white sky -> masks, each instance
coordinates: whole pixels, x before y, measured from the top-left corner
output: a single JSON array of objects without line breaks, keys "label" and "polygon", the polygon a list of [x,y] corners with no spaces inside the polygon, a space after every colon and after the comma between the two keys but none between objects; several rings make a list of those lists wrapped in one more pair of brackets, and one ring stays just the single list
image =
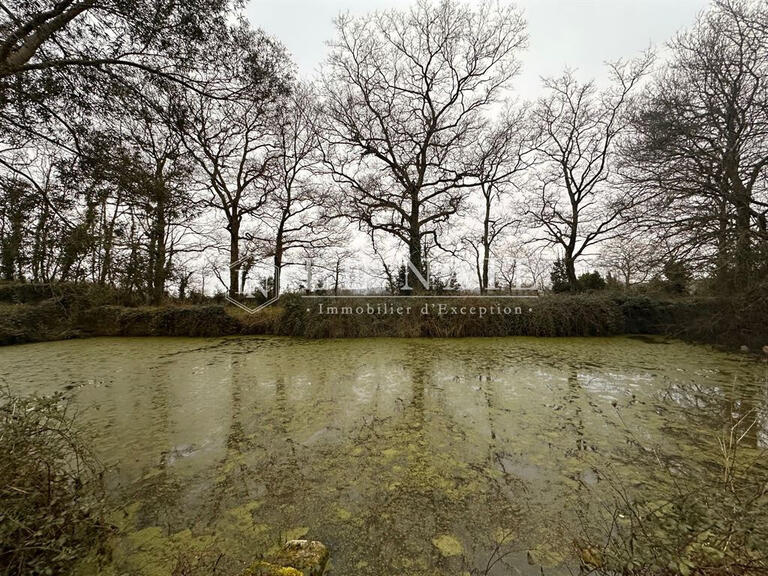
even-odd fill
[{"label": "white sky", "polygon": [[[575,68],[583,79],[603,77],[605,61],[634,56],[649,46],[662,44],[679,30],[691,24],[699,12],[708,4],[708,0],[519,0],[515,3],[522,8],[528,23],[529,47],[523,57],[523,70],[516,82],[517,92],[524,100],[538,96],[541,76],[557,75],[567,66]],[[279,39],[294,57],[301,77],[312,79],[326,54],[325,42],[334,35],[333,19],[340,13],[347,10],[354,14],[395,7],[407,7],[413,0],[250,0],[246,13],[254,26],[259,27]]]}]

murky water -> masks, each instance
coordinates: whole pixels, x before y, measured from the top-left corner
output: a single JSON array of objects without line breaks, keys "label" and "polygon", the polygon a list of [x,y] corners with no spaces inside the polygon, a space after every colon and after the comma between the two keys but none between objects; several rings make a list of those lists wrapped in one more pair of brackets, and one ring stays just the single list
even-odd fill
[{"label": "murky water", "polygon": [[274,338],[193,339],[120,339],[72,341],[0,348],[0,379],[17,391],[44,393],[66,391],[92,435],[94,448],[109,471],[107,479],[114,523],[123,531],[114,541],[109,562],[97,568],[95,558],[83,563],[81,573],[132,574],[238,574],[251,560],[289,538],[306,537],[323,541],[331,549],[332,575],[498,575],[566,572],[571,539],[568,526],[581,515],[582,495],[599,492],[609,472],[640,490],[650,490],[668,480],[647,463],[647,455],[682,470],[717,465],[719,434],[747,414],[757,419],[742,443],[756,453],[768,444],[766,364],[702,347],[655,339],[507,339],[302,341]]}]

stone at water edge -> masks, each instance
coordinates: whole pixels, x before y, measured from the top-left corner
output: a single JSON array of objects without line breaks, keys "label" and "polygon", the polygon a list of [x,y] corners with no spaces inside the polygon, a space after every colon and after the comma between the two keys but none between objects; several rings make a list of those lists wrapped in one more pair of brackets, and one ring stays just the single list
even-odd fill
[{"label": "stone at water edge", "polygon": [[323,576],[329,557],[329,553],[327,549],[321,542],[304,540],[289,540],[278,553],[264,561],[257,561],[246,570],[241,576]]},{"label": "stone at water edge", "polygon": [[245,571],[241,576],[302,576],[302,573],[295,569],[290,567],[277,566],[268,562],[258,561]]},{"label": "stone at water edge", "polygon": [[749,351],[749,347],[745,345],[741,345],[740,347],[740,351],[744,353],[748,353]]},{"label": "stone at water edge", "polygon": [[289,540],[283,547],[270,561],[276,565],[288,567],[296,569],[304,576],[322,576],[325,570],[329,557],[329,553],[327,549],[321,542],[305,540]]}]

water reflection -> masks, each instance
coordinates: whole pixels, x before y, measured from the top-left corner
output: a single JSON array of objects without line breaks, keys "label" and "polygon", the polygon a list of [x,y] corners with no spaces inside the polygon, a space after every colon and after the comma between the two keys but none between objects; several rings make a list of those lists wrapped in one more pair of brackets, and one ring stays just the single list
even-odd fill
[{"label": "water reflection", "polygon": [[213,549],[218,573],[236,573],[258,554],[290,537],[306,536],[324,541],[332,549],[333,575],[454,574],[566,573],[569,538],[565,527],[579,512],[574,494],[601,484],[601,471],[609,468],[648,486],[667,480],[644,467],[639,455],[649,452],[678,466],[710,466],[718,457],[717,437],[738,423],[756,422],[745,430],[744,443],[754,449],[766,447],[766,366],[684,343],[619,339],[368,340],[316,342],[266,338],[232,339],[102,339],[0,348],[0,378],[26,392],[68,391],[94,437],[94,446],[108,467],[111,498],[123,511],[124,535],[109,569],[137,574],[170,572],[178,560],[162,551],[194,548],[198,559]]}]

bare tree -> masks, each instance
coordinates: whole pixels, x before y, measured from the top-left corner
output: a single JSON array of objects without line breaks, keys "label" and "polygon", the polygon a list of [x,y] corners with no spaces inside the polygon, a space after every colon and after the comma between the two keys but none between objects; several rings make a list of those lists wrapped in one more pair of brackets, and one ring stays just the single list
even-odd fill
[{"label": "bare tree", "polygon": [[274,144],[262,103],[250,101],[227,102],[208,100],[202,97],[190,107],[194,118],[185,130],[185,143],[201,172],[204,184],[209,194],[205,202],[225,218],[225,227],[229,236],[230,296],[234,297],[239,289],[239,278],[240,242],[244,237],[242,226],[244,217],[251,215],[265,204],[268,190],[265,184],[268,165],[273,160]]},{"label": "bare tree", "polygon": [[[497,286],[495,287],[506,289],[506,291],[511,292],[516,286],[519,279],[518,273],[519,271],[518,259],[514,256],[510,257],[509,256],[500,260],[497,267],[495,281]],[[502,287],[502,280],[504,284]]]},{"label": "bare tree", "polygon": [[505,239],[497,249],[497,267],[496,272],[497,284],[501,279],[506,284],[505,288],[510,290],[519,284],[522,287],[544,289],[551,266],[551,262],[547,257],[544,250],[520,237],[511,237]]},{"label": "bare tree", "polygon": [[642,283],[650,278],[660,261],[658,251],[653,245],[643,238],[642,232],[633,236],[629,234],[616,237],[608,241],[601,246],[599,258],[600,265],[609,272],[617,272],[625,287],[629,288],[633,283]]},{"label": "bare tree", "polygon": [[538,192],[529,199],[527,213],[533,226],[542,228],[546,244],[562,248],[568,282],[572,290],[578,286],[574,263],[590,247],[617,234],[634,202],[619,185],[616,172],[616,156],[617,140],[629,124],[627,111],[631,94],[650,67],[651,55],[647,54],[636,61],[615,63],[610,66],[612,86],[601,92],[593,82],[580,83],[569,70],[560,77],[545,80],[546,95],[540,99],[533,115],[542,132],[542,142],[538,149],[542,163],[538,175]]},{"label": "bare tree", "polygon": [[745,0],[718,0],[697,22],[691,30],[680,34],[670,43],[671,59],[651,85],[634,118],[636,135],[626,148],[634,185],[655,194],[653,204],[649,205],[648,226],[664,236],[679,256],[713,270],[721,291],[747,287],[768,273],[765,263],[768,250],[768,79],[768,10],[765,3]]},{"label": "bare tree", "polygon": [[316,275],[318,289],[322,288],[329,291],[335,295],[339,294],[345,281],[349,282],[352,278],[355,268],[349,264],[354,261],[356,251],[350,248],[344,247],[338,247],[325,251],[319,260],[312,260],[313,268],[319,272]]},{"label": "bare tree", "polygon": [[219,98],[192,91],[186,91],[183,104],[179,107],[176,123],[186,147],[198,168],[201,184],[207,192],[206,203],[224,217],[229,240],[229,295],[235,297],[239,289],[241,241],[246,235],[242,228],[244,218],[253,215],[264,206],[271,187],[269,169],[277,158],[278,143],[274,120],[279,99],[288,92],[290,67],[283,49],[277,44],[259,42],[259,34],[243,31],[238,51],[225,57],[232,62],[221,64],[244,68],[246,73],[237,97],[232,97],[228,88],[226,97]]},{"label": "bare tree", "polygon": [[473,226],[462,238],[462,243],[469,251],[477,275],[480,292],[484,295],[489,288],[489,267],[493,249],[497,241],[507,232],[519,226],[522,217],[511,210],[508,202],[513,192],[519,189],[516,177],[530,167],[535,146],[535,133],[528,119],[528,110],[521,106],[518,110],[507,109],[495,123],[489,123],[483,130],[478,139],[469,161],[468,171],[474,174],[480,198],[480,230]]},{"label": "bare tree", "polygon": [[374,228],[367,231],[370,242],[373,264],[372,270],[368,271],[367,275],[378,281],[382,281],[387,290],[391,294],[397,294],[400,287],[398,283],[398,271],[396,266],[393,266],[394,259],[392,254],[383,246],[381,241],[377,239],[377,232]]},{"label": "bare tree", "polygon": [[[272,256],[277,274],[286,264],[301,264],[305,259],[317,257],[322,250],[342,242],[344,235],[340,219],[332,217],[332,201],[330,187],[318,177],[318,168],[322,161],[319,148],[318,121],[320,110],[315,93],[310,85],[296,85],[291,95],[280,101],[274,120],[275,145],[274,160],[271,164],[267,175],[271,182],[271,191],[263,207],[256,215],[260,225],[255,233],[249,236],[260,246],[263,254]],[[297,251],[304,257],[295,262],[290,262],[285,258]]]},{"label": "bare tree", "polygon": [[514,8],[483,0],[472,7],[450,0],[438,3],[421,0],[405,11],[392,10],[358,18],[343,15],[337,21],[337,32],[324,73],[324,89],[328,122],[324,146],[326,163],[333,178],[348,194],[347,214],[366,228],[383,231],[401,240],[407,247],[411,262],[422,274],[422,243],[428,236],[437,245],[439,229],[458,211],[471,184],[464,170],[463,153],[478,132],[482,111],[498,98],[518,69],[517,52],[525,44],[524,21]]}]

